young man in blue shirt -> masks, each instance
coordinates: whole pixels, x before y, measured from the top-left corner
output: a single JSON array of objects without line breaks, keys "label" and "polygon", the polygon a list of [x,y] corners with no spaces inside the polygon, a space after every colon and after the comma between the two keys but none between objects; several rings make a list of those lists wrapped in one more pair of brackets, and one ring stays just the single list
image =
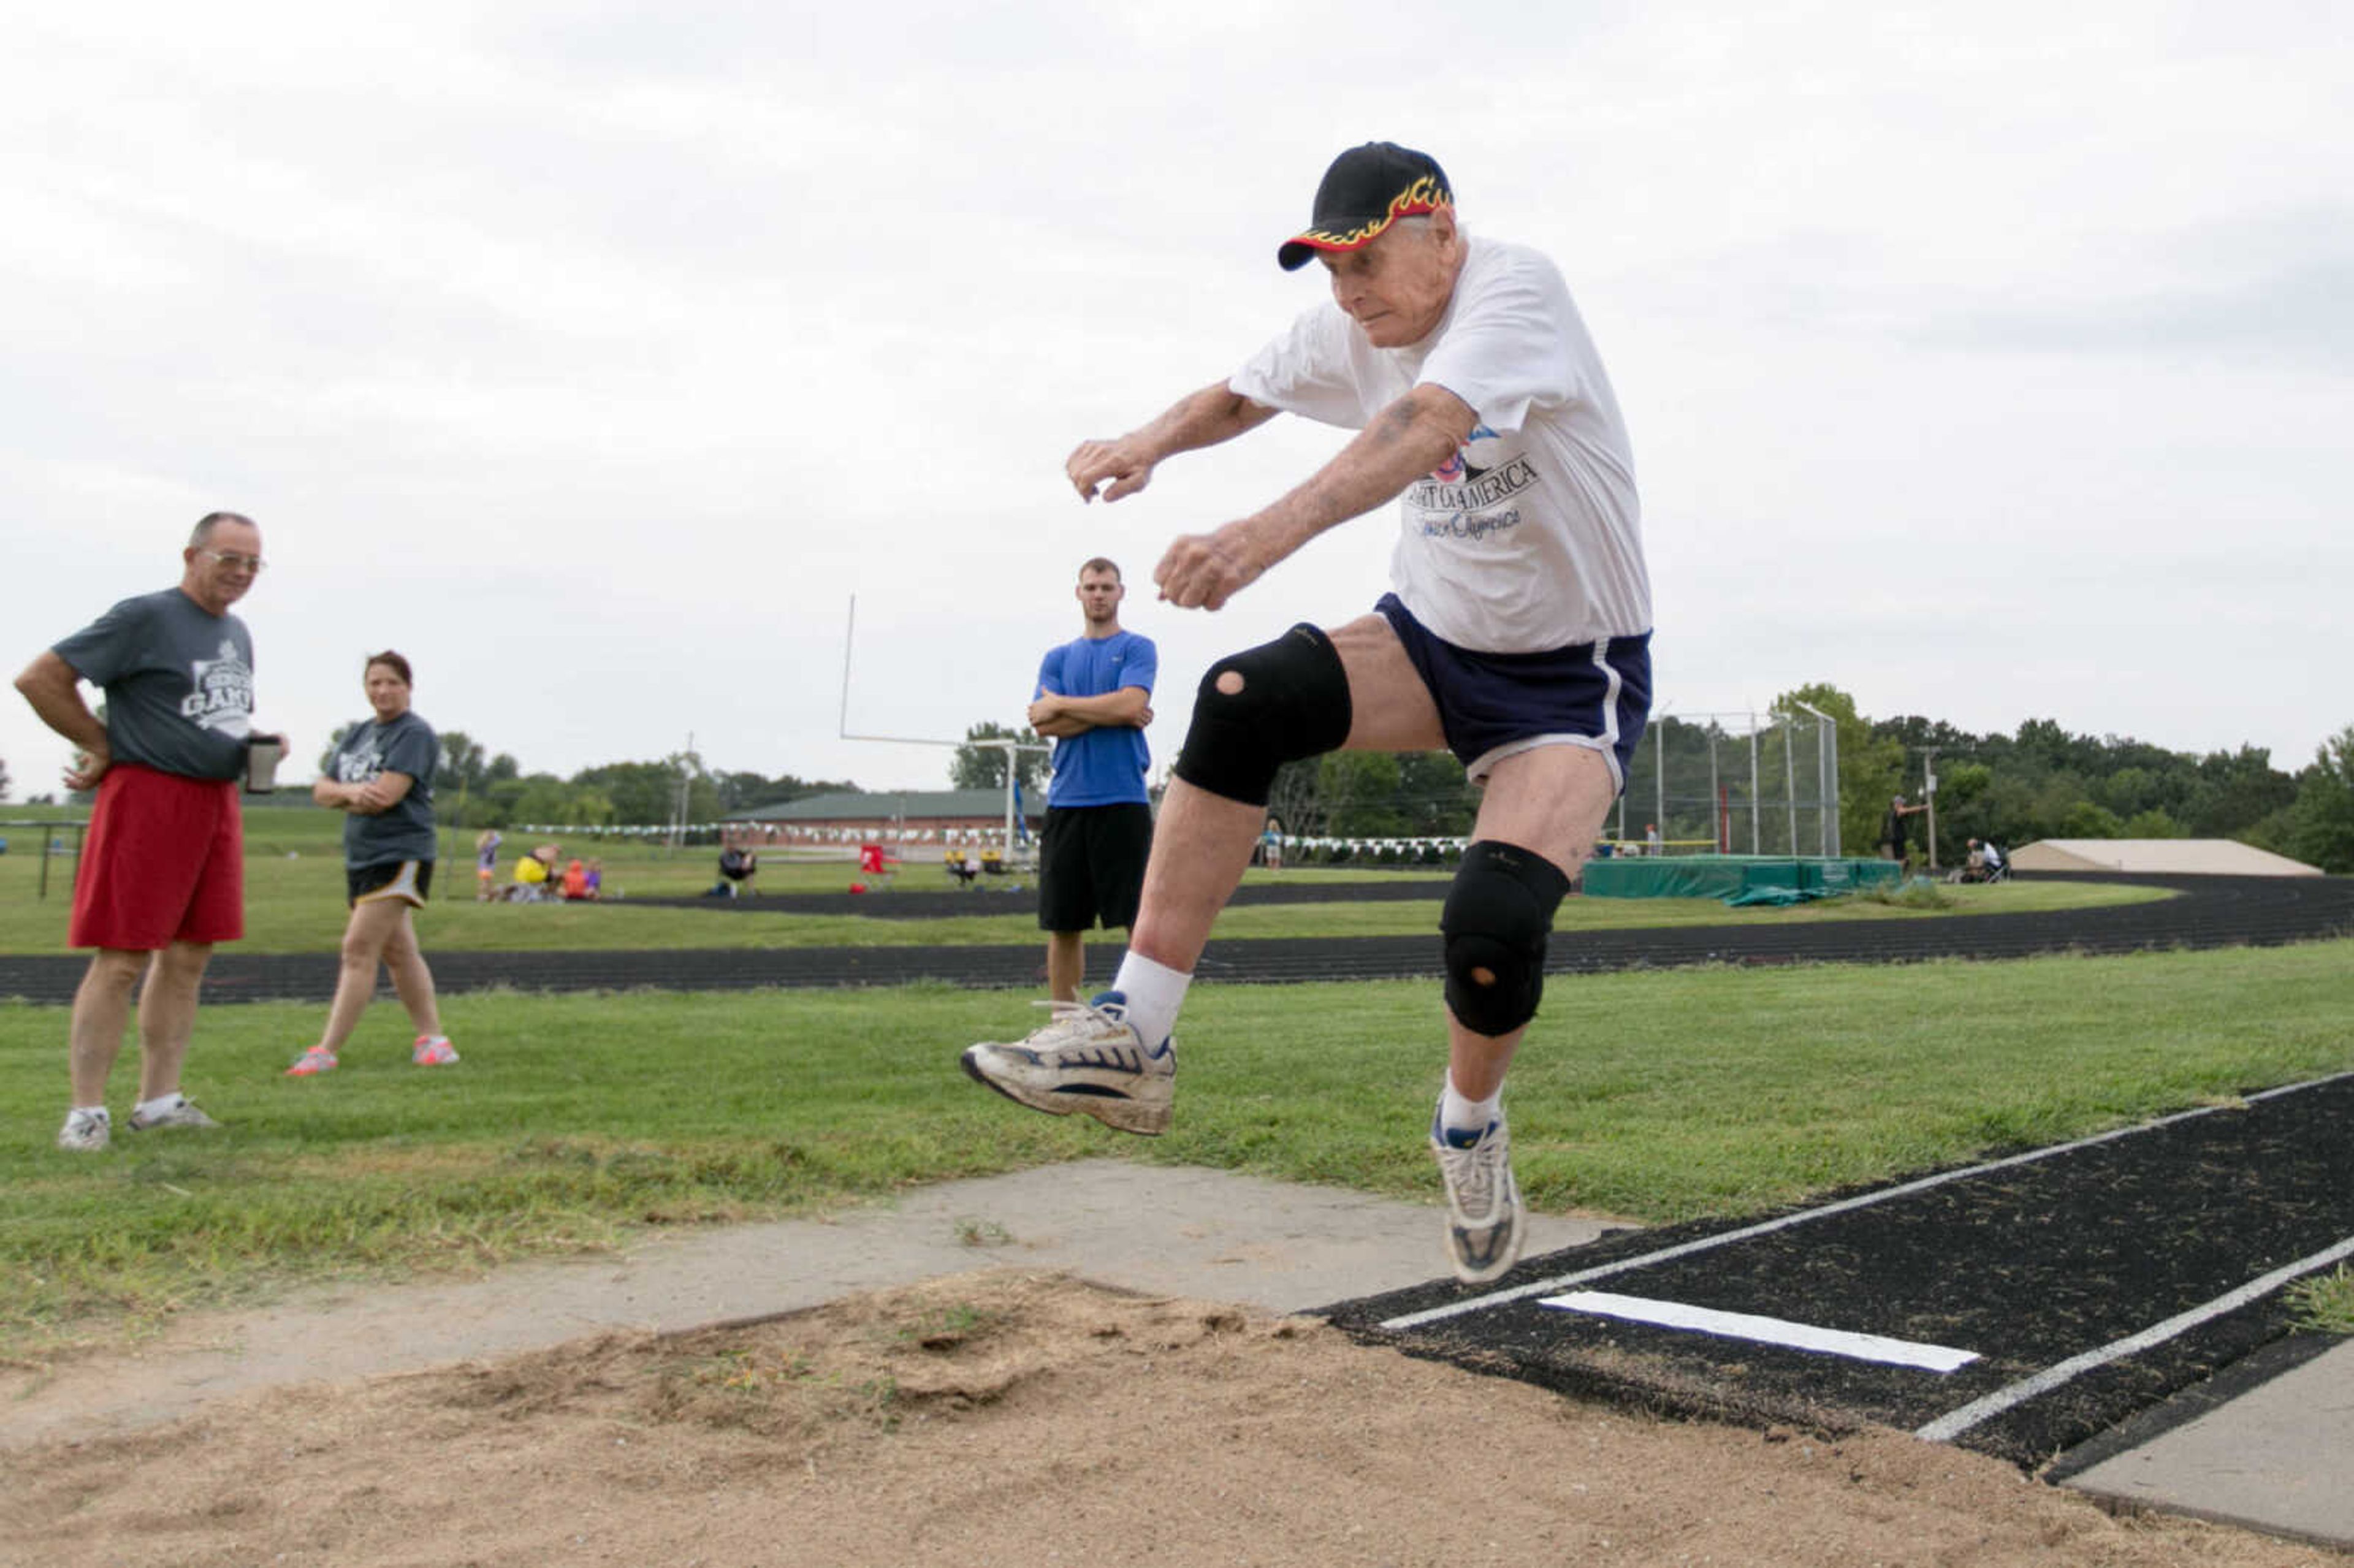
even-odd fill
[{"label": "young man in blue shirt", "polygon": [[1150,640],[1120,628],[1118,610],[1126,592],[1117,565],[1098,556],[1081,567],[1076,592],[1085,620],[1082,636],[1046,653],[1027,716],[1034,731],[1055,741],[1046,820],[1041,842],[1039,925],[1048,935],[1047,968],[1050,994],[1055,1001],[1077,1004],[1084,965],[1082,933],[1097,925],[1125,929],[1135,920],[1150,844],[1152,821],[1146,780],[1150,757],[1141,730],[1151,719],[1150,697],[1157,672],[1157,650]]}]

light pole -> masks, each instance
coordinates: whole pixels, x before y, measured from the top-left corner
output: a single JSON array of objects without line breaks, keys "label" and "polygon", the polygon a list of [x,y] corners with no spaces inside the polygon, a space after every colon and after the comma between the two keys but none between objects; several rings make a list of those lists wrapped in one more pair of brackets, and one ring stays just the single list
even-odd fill
[{"label": "light pole", "polygon": [[1920,747],[1912,748],[1923,755],[1925,778],[1924,790],[1926,808],[1928,860],[1929,869],[1933,872],[1938,869],[1936,836],[1935,801],[1937,780],[1935,771],[1935,758],[1943,747]]}]

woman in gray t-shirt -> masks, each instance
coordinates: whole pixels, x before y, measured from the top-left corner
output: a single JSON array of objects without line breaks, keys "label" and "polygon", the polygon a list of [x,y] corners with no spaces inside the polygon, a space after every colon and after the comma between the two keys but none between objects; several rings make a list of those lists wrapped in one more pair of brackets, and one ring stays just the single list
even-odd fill
[{"label": "woman in gray t-shirt", "polygon": [[344,940],[337,988],[323,1036],[287,1069],[288,1075],[313,1075],[330,1071],[374,993],[377,964],[382,961],[417,1030],[411,1062],[419,1066],[454,1065],[460,1057],[441,1030],[433,980],[417,943],[411,916],[428,899],[438,844],[431,802],[440,744],[430,726],[410,710],[412,671],[404,656],[389,650],[368,659],[364,682],[373,717],[348,727],[313,792],[318,804],[346,811],[345,842],[350,916]]}]

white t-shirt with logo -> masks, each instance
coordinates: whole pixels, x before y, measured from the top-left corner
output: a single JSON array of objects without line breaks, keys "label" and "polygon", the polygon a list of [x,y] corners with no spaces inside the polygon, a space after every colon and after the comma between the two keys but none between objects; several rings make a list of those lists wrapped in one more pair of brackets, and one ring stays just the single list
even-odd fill
[{"label": "white t-shirt with logo", "polygon": [[1378,349],[1330,299],[1304,313],[1229,379],[1230,389],[1251,401],[1348,429],[1360,429],[1418,384],[1439,385],[1475,411],[1479,425],[1447,467],[1410,485],[1402,497],[1401,531],[1392,560],[1392,585],[1412,615],[1447,643],[1493,653],[1546,651],[1649,630],[1651,611],[1630,445],[1607,376],[1557,268],[1537,250],[1472,235],[1446,315],[1429,336],[1406,349]]}]

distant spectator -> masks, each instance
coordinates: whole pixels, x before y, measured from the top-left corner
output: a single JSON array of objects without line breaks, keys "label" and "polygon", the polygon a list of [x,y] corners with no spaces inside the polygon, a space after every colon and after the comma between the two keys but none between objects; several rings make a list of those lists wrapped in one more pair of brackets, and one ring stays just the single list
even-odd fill
[{"label": "distant spectator", "polygon": [[758,871],[758,853],[730,844],[720,854],[718,867],[722,880],[716,889],[729,896],[742,896],[752,891],[751,884]]},{"label": "distant spectator", "polygon": [[1656,823],[1646,823],[1646,854],[1652,856],[1659,856],[1663,852],[1663,842],[1660,832]]},{"label": "distant spectator", "polygon": [[585,874],[585,897],[593,901],[601,898],[601,860],[592,856],[587,863]]},{"label": "distant spectator", "polygon": [[1903,865],[1907,861],[1909,827],[1905,818],[1927,810],[1926,805],[1908,805],[1903,795],[1893,796],[1891,806],[1884,817],[1882,838],[1882,855]]},{"label": "distant spectator", "polygon": [[1967,840],[1967,851],[1962,880],[1972,882],[1984,882],[1996,880],[2001,875],[2004,863],[2000,852],[1990,842],[1973,837]]},{"label": "distant spectator", "polygon": [[503,836],[494,829],[485,829],[475,840],[476,863],[476,901],[491,901],[496,897],[495,882],[497,853],[503,842]]},{"label": "distant spectator", "polygon": [[586,866],[580,859],[575,858],[568,863],[561,879],[561,891],[563,898],[568,901],[585,900],[588,895],[588,875]]}]

